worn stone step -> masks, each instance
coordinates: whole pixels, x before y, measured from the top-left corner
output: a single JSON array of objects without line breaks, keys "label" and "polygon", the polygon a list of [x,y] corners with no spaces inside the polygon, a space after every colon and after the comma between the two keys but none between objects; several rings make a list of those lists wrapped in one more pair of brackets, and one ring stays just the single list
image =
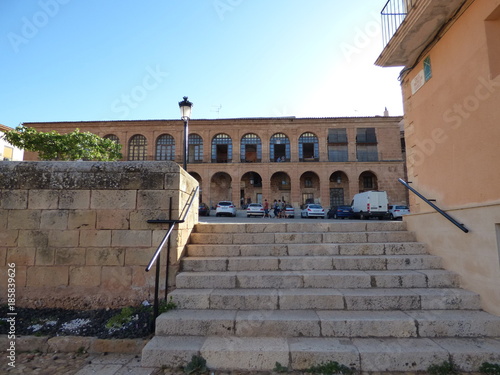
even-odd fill
[{"label": "worn stone step", "polygon": [[273,244],[311,244],[326,243],[330,244],[349,243],[384,243],[407,242],[415,242],[416,238],[414,233],[405,231],[377,231],[373,232],[301,232],[243,233],[239,232],[226,234],[222,233],[191,233],[190,238],[190,243],[195,244],[233,244],[237,245],[248,244],[264,244],[268,245]]},{"label": "worn stone step", "polygon": [[449,311],[436,310],[418,311],[360,311],[306,310],[185,310],[176,309],[160,315],[156,321],[156,335],[171,336],[212,336],[265,337],[393,337],[397,338],[418,337],[500,337],[500,318],[482,311],[455,310]]},{"label": "worn stone step", "polygon": [[177,275],[176,282],[177,288],[200,289],[205,288],[276,288],[280,289],[293,288],[367,288],[372,287],[397,288],[454,287],[458,286],[458,278],[456,274],[445,270],[425,270],[357,271],[327,270],[315,270],[311,271],[242,271],[234,272],[230,271],[222,272],[183,272]]},{"label": "worn stone step", "polygon": [[440,257],[429,255],[394,255],[392,256],[286,256],[281,257],[277,256],[206,257],[189,257],[182,260],[182,270],[188,272],[221,271],[256,271],[260,270],[264,271],[279,270],[287,271],[300,270],[407,270],[430,269],[438,269],[442,268],[442,261]]},{"label": "worn stone step", "polygon": [[305,288],[277,289],[273,288],[259,289],[232,289],[176,289],[169,294],[176,305],[181,309],[249,310],[295,310],[299,309],[312,310],[316,309],[327,310],[366,310],[370,311],[387,310],[476,310],[480,308],[479,294],[456,288],[379,288],[357,289]]},{"label": "worn stone step", "polygon": [[321,338],[299,337],[290,338],[198,336],[155,336],[144,348],[142,354],[142,365],[148,367],[177,367],[185,365],[190,361],[193,355],[202,356],[207,362],[207,368],[218,370],[272,371],[277,363],[291,370],[305,370],[323,363],[334,360],[341,364],[363,371],[378,372],[408,372],[427,371],[428,367],[451,360],[460,371],[467,372],[477,371],[483,362],[498,363],[500,359],[500,340],[480,338],[441,338],[437,339],[423,338]]},{"label": "worn stone step", "polygon": [[359,232],[392,231],[406,231],[406,223],[401,221],[385,221],[363,222],[323,222],[313,221],[310,223],[285,223],[274,221],[264,221],[266,222],[238,223],[226,223],[210,224],[198,223],[193,229],[193,233],[288,233],[296,233],[319,232],[323,233],[334,232]]},{"label": "worn stone step", "polygon": [[428,253],[426,247],[423,243],[413,242],[397,242],[393,243],[378,243],[374,244],[370,243],[342,244],[303,244],[299,243],[293,244],[248,244],[244,245],[222,244],[215,245],[211,244],[189,244],[187,247],[187,253],[188,257],[227,257],[250,256],[307,256],[360,255],[374,256],[379,255],[423,255]]}]

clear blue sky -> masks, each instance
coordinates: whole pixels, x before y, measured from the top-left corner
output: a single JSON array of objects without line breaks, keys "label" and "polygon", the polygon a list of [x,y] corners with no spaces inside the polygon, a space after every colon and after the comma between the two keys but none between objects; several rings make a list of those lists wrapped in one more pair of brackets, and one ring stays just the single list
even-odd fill
[{"label": "clear blue sky", "polygon": [[12,127],[24,122],[156,119],[179,119],[178,103],[186,94],[194,104],[192,118],[225,118],[286,116],[309,117],[363,116],[382,115],[386,106],[392,115],[402,115],[402,101],[398,76],[401,68],[376,68],[374,62],[382,50],[380,14],[386,0],[71,0],[1,0],[0,5],[0,123]]}]

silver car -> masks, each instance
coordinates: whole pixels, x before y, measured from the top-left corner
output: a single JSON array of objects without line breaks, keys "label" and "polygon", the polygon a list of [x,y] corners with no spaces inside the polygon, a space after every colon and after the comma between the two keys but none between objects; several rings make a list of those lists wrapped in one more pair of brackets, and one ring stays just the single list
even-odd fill
[{"label": "silver car", "polygon": [[301,213],[301,217],[303,218],[316,217],[325,218],[325,211],[321,205],[317,204],[308,204],[302,209]]},{"label": "silver car", "polygon": [[247,217],[254,216],[264,216],[264,208],[262,204],[256,203],[250,203],[247,207],[246,213]]},{"label": "silver car", "polygon": [[222,215],[235,217],[236,215],[236,208],[234,204],[230,201],[221,201],[217,204],[216,209],[216,216],[224,216]]}]

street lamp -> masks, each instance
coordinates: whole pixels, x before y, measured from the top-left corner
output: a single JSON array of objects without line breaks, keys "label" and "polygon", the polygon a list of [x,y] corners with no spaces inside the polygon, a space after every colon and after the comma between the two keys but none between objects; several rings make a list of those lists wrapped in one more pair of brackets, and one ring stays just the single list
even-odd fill
[{"label": "street lamp", "polygon": [[183,157],[183,166],[184,170],[187,170],[188,148],[188,123],[191,116],[191,111],[193,103],[188,101],[188,97],[184,95],[183,101],[179,102],[179,106],[181,114],[181,118],[184,122],[184,134]]}]

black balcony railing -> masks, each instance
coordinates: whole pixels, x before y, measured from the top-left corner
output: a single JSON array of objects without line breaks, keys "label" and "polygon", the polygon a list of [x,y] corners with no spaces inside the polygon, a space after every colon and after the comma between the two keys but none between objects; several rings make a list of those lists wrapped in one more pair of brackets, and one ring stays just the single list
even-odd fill
[{"label": "black balcony railing", "polygon": [[408,13],[416,4],[417,0],[388,0],[385,6],[381,12],[382,18],[383,42],[385,47],[389,42],[392,37],[393,37],[399,27],[406,17]]}]

